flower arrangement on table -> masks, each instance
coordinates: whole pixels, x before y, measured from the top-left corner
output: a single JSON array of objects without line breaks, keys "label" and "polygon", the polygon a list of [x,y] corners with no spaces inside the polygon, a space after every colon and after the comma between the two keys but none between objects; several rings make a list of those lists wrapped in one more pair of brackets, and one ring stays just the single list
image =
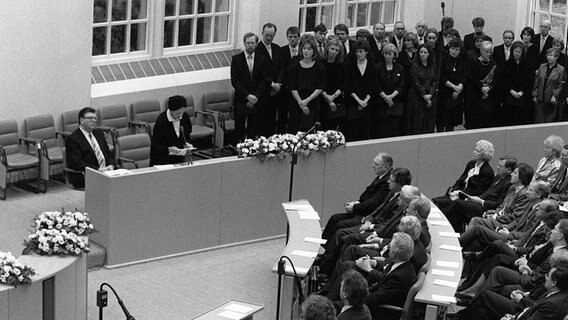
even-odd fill
[{"label": "flower arrangement on table", "polygon": [[87,213],[75,212],[67,212],[63,211],[57,211],[45,212],[36,217],[32,226],[33,231],[24,242],[25,248],[22,254],[26,254],[33,251],[41,255],[68,255],[79,256],[90,251],[89,246],[81,236],[90,234],[96,231],[89,218]]},{"label": "flower arrangement on table", "polygon": [[31,277],[36,275],[35,271],[31,268],[24,264],[20,262],[9,252],[0,252],[0,283],[6,284],[8,285],[17,287],[19,285],[27,285],[31,284]]},{"label": "flower arrangement on table", "polygon": [[297,146],[296,153],[307,156],[312,152],[317,151],[324,152],[345,145],[345,138],[341,132],[334,130],[320,131],[308,135],[301,141],[299,141],[304,132],[299,132],[295,135],[291,134],[276,134],[269,137],[261,137],[255,140],[246,138],[244,142],[237,144],[238,157],[242,158],[251,157],[256,157],[262,160],[275,157],[283,160],[287,156],[285,155],[294,153],[294,146]]}]

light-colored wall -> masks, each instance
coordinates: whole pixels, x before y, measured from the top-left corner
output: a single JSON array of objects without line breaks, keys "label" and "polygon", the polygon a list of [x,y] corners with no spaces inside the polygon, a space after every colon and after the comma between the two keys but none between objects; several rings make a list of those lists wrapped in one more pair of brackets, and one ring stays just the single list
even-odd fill
[{"label": "light-colored wall", "polygon": [[0,119],[17,119],[20,124],[25,117],[49,112],[59,117],[60,112],[90,104],[90,97],[92,13],[93,2],[89,0],[78,1],[74,0],[42,1],[30,0],[7,0],[0,2],[0,14],[2,41],[0,48],[0,100]]}]

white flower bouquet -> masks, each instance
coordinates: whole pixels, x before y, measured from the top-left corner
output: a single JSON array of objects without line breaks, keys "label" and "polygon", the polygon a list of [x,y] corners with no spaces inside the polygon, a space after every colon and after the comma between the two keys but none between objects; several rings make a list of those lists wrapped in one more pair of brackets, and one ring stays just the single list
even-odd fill
[{"label": "white flower bouquet", "polygon": [[262,137],[256,140],[248,139],[241,143],[237,144],[238,157],[242,158],[251,157],[256,157],[262,160],[275,157],[283,160],[287,154],[293,154],[295,146],[297,153],[307,156],[313,151],[327,152],[329,150],[345,145],[345,138],[341,132],[333,130],[327,131],[319,131],[315,133],[307,135],[304,140],[299,141],[304,132],[299,132],[295,135],[291,134],[276,134],[268,138]]},{"label": "white flower bouquet", "polygon": [[17,287],[19,285],[27,285],[31,284],[31,277],[36,275],[35,271],[31,268],[20,262],[9,252],[0,252],[0,283],[6,284],[8,285]]},{"label": "white flower bouquet", "polygon": [[34,219],[34,224],[31,226],[35,229],[33,230],[48,229],[64,230],[68,232],[74,233],[79,236],[86,235],[96,232],[93,225],[90,220],[87,213],[63,211],[53,211],[43,212]]},{"label": "white flower bouquet", "polygon": [[24,241],[25,248],[22,254],[27,254],[33,251],[41,255],[65,255],[80,256],[84,253],[88,253],[90,251],[89,246],[83,239],[72,232],[67,232],[66,230],[50,229],[40,229],[28,236],[28,239]]}]

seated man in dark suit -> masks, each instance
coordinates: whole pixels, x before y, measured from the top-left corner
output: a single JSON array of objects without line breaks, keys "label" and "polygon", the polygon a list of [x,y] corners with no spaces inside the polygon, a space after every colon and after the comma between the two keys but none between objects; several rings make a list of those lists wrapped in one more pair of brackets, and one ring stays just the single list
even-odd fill
[{"label": "seated man in dark suit", "polygon": [[485,211],[495,209],[500,206],[503,201],[508,190],[511,185],[511,174],[514,170],[517,164],[517,159],[508,157],[501,157],[497,166],[497,173],[489,189],[479,196],[473,196],[462,199],[458,199],[452,202],[443,212],[450,223],[456,232],[463,232],[463,224],[468,223],[472,218],[481,216]]},{"label": "seated man in dark suit", "polygon": [[[97,170],[102,171],[113,170],[116,164],[115,160],[110,151],[102,131],[96,129],[97,119],[94,108],[86,107],[79,111],[78,119],[79,123],[79,128],[74,131],[65,141],[67,167],[73,170],[84,172],[86,167],[90,167]],[[85,183],[84,174],[69,173],[69,179],[74,188],[85,188]]]},{"label": "seated man in dark suit", "polygon": [[358,201],[345,202],[345,213],[340,213],[332,215],[328,221],[322,235],[322,239],[332,239],[338,229],[355,226],[361,223],[362,218],[372,213],[383,201],[389,190],[389,179],[391,174],[393,163],[392,157],[387,153],[379,152],[373,160],[373,170],[376,177],[360,196]]},{"label": "seated man in dark suit", "polygon": [[562,156],[561,154],[562,164],[560,168],[559,168],[557,177],[555,181],[551,186],[551,194],[548,196],[552,199],[562,202],[568,201],[568,169],[567,171],[568,165],[568,145],[565,145],[562,150]]},{"label": "seated man in dark suit", "polygon": [[371,271],[368,278],[369,286],[369,292],[365,304],[369,307],[373,320],[396,320],[400,319],[400,314],[395,311],[378,307],[384,304],[397,306],[402,308],[406,300],[407,293],[416,280],[416,272],[410,260],[413,254],[414,247],[412,239],[409,235],[402,233],[395,233],[390,244],[389,257],[392,261],[381,271],[375,270]]},{"label": "seated man in dark suit", "polygon": [[187,107],[187,102],[185,97],[177,95],[169,98],[168,103],[167,110],[163,112],[157,117],[153,131],[151,142],[150,159],[150,166],[180,163],[186,162],[188,154],[187,148],[193,148],[189,142],[192,129],[192,124],[189,116],[185,111]]},{"label": "seated man in dark suit", "polygon": [[340,294],[343,304],[340,309],[336,320],[372,320],[371,315],[368,307],[364,303],[368,293],[368,285],[366,279],[359,273],[354,270],[348,270],[343,274],[341,283]]}]

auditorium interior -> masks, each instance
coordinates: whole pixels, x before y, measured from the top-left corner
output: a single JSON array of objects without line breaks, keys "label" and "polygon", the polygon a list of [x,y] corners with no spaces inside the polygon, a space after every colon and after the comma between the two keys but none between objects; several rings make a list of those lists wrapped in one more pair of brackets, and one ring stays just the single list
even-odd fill
[{"label": "auditorium interior", "polygon": [[[52,1],[21,0],[0,2],[0,16],[3,44],[0,50],[0,74],[4,75],[0,88],[2,120],[15,120],[21,133],[27,117],[45,114],[52,115],[57,130],[65,131],[62,114],[88,106],[95,109],[111,105],[125,105],[129,111],[133,102],[156,98],[164,110],[168,97],[175,95],[192,96],[195,110],[204,110],[205,94],[209,92],[232,92],[230,73],[231,57],[243,50],[242,36],[248,32],[261,33],[264,23],[271,22],[278,27],[274,42],[281,45],[287,44],[285,29],[297,25],[302,33],[311,33],[316,24],[325,23],[330,31],[337,23],[345,23],[353,37],[358,29],[371,29],[378,18],[384,20],[387,31],[392,31],[395,21],[403,21],[410,32],[419,20],[439,29],[443,13],[454,18],[456,29],[465,34],[473,32],[471,21],[475,16],[485,18],[485,34],[492,36],[495,45],[502,43],[502,31],[515,30],[515,41],[524,27],[531,26],[536,30],[543,17],[551,17],[553,36],[566,39],[568,26],[567,0],[479,0],[475,1],[395,0],[65,0]],[[174,169],[114,178],[88,170],[86,191],[74,190],[60,181],[48,181],[46,193],[36,193],[14,186],[8,187],[6,200],[0,202],[0,250],[20,256],[34,217],[45,211],[60,210],[96,211],[92,218],[98,232],[88,238],[95,243],[92,254],[103,254],[103,262],[91,267],[92,257],[75,258],[43,257],[42,264],[58,259],[53,265],[40,268],[46,274],[36,276],[40,282],[59,272],[56,268],[61,264],[65,280],[55,280],[55,293],[68,284],[62,294],[67,300],[55,303],[56,310],[36,309],[37,319],[101,319],[96,297],[102,283],[113,285],[135,319],[192,319],[232,299],[263,306],[254,319],[273,319],[277,312],[278,275],[273,270],[286,246],[287,216],[281,204],[288,201],[291,159],[262,161],[229,156],[210,159],[195,157],[194,164],[177,173]],[[299,158],[295,170],[292,200],[307,199],[320,216],[322,229],[332,214],[343,210],[344,202],[356,198],[370,181],[372,160],[379,151],[391,153],[396,167],[409,168],[414,184],[430,199],[442,194],[461,172],[478,140],[490,140],[495,147],[495,156],[510,155],[535,167],[542,155],[542,141],[553,133],[568,140],[568,127],[564,121],[544,124],[492,128],[396,137],[346,143],[346,147]],[[23,286],[13,288],[0,284],[0,320],[24,320],[21,315],[29,315],[26,305],[41,304],[50,291]],[[102,309],[105,319],[121,319],[125,314],[114,297],[109,295],[108,306]],[[187,31],[178,27],[187,18],[193,26]],[[180,32],[189,32],[186,41]],[[99,212],[112,212],[102,217]]]}]

